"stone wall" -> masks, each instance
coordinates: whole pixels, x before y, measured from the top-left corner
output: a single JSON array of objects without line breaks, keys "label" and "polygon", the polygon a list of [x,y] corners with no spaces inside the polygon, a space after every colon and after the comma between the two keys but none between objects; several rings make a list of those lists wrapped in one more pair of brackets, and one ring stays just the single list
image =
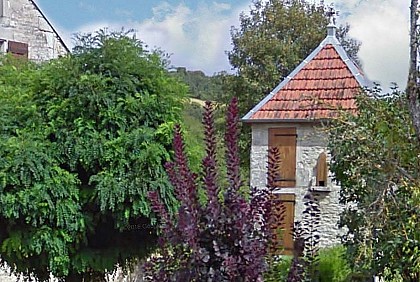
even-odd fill
[{"label": "stone wall", "polygon": [[[29,59],[36,61],[42,61],[52,59],[67,53],[67,49],[60,40],[58,35],[56,34],[51,26],[32,2],[28,0],[0,0],[0,40],[13,41],[29,44]],[[2,44],[0,51],[4,52],[7,51],[7,42]]]},{"label": "stone wall", "polygon": [[275,192],[282,193],[295,194],[295,221],[302,220],[302,213],[304,209],[303,198],[307,193],[311,193],[319,202],[321,214],[320,234],[321,232],[320,246],[324,247],[337,244],[341,241],[338,237],[341,233],[337,225],[342,207],[338,201],[340,187],[335,184],[329,176],[326,187],[316,187],[316,166],[319,155],[323,152],[327,152],[326,148],[327,144],[326,133],[312,123],[286,124],[277,124],[279,123],[265,124],[256,123],[252,125],[251,169],[251,185],[254,187],[263,187],[267,184],[268,134],[268,129],[278,127],[296,127],[297,135],[296,162],[296,187],[290,188],[282,188]]}]

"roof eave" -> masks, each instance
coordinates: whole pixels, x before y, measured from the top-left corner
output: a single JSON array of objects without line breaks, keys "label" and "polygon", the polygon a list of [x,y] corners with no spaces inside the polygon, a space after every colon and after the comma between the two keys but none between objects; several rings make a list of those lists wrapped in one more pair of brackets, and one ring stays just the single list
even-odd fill
[{"label": "roof eave", "polygon": [[240,121],[244,123],[250,124],[255,123],[309,123],[324,122],[329,121],[332,119],[330,118],[323,118],[321,119],[241,119]]}]

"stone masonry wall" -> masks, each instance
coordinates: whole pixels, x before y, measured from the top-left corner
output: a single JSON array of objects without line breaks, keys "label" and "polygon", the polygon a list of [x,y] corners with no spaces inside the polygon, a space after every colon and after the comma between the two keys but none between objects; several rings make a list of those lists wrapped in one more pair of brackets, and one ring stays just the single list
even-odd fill
[{"label": "stone masonry wall", "polygon": [[[29,59],[36,61],[42,61],[52,59],[67,53],[65,46],[62,44],[57,35],[42,15],[36,8],[30,0],[0,0],[0,30],[0,39],[9,41],[9,40],[18,42],[27,43],[29,46]],[[7,42],[2,46],[0,51],[5,52],[7,48]]]},{"label": "stone masonry wall", "polygon": [[329,176],[327,183],[326,191],[314,191],[316,181],[316,166],[319,155],[323,152],[327,152],[327,141],[324,133],[312,123],[288,124],[262,124],[256,123],[252,125],[251,169],[251,185],[255,187],[263,187],[267,184],[268,136],[268,129],[278,127],[296,127],[297,133],[296,164],[296,187],[290,188],[282,188],[275,192],[282,193],[295,194],[295,221],[302,220],[302,213],[304,209],[303,198],[307,193],[312,193],[319,203],[321,211],[320,236],[320,247],[326,247],[341,243],[338,237],[341,233],[337,225],[342,207],[338,201],[340,187],[335,184]]}]

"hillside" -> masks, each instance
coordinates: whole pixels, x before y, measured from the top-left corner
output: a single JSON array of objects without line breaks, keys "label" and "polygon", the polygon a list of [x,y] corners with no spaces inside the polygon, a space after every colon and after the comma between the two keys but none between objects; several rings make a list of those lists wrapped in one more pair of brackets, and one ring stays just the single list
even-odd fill
[{"label": "hillside", "polygon": [[171,74],[187,84],[189,87],[189,94],[191,98],[195,98],[201,100],[219,101],[222,94],[222,86],[220,78],[217,76],[207,76],[200,70],[196,71],[192,71],[188,70],[184,67],[177,67],[175,70],[171,71]]}]

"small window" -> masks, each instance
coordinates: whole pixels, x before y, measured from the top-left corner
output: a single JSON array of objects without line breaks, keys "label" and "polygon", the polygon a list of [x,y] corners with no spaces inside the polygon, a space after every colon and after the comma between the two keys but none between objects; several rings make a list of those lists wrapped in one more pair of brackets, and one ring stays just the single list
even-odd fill
[{"label": "small window", "polygon": [[23,58],[27,59],[28,57],[28,44],[19,42],[11,41],[9,41],[8,44],[8,52],[19,58]]},{"label": "small window", "polygon": [[0,0],[0,17],[3,17],[4,16],[3,5],[4,5],[3,2],[5,0]]},{"label": "small window", "polygon": [[328,170],[327,161],[327,157],[325,153],[324,152],[319,155],[319,157],[317,163],[316,172],[317,170],[316,184],[317,186],[326,187],[327,185]]}]

